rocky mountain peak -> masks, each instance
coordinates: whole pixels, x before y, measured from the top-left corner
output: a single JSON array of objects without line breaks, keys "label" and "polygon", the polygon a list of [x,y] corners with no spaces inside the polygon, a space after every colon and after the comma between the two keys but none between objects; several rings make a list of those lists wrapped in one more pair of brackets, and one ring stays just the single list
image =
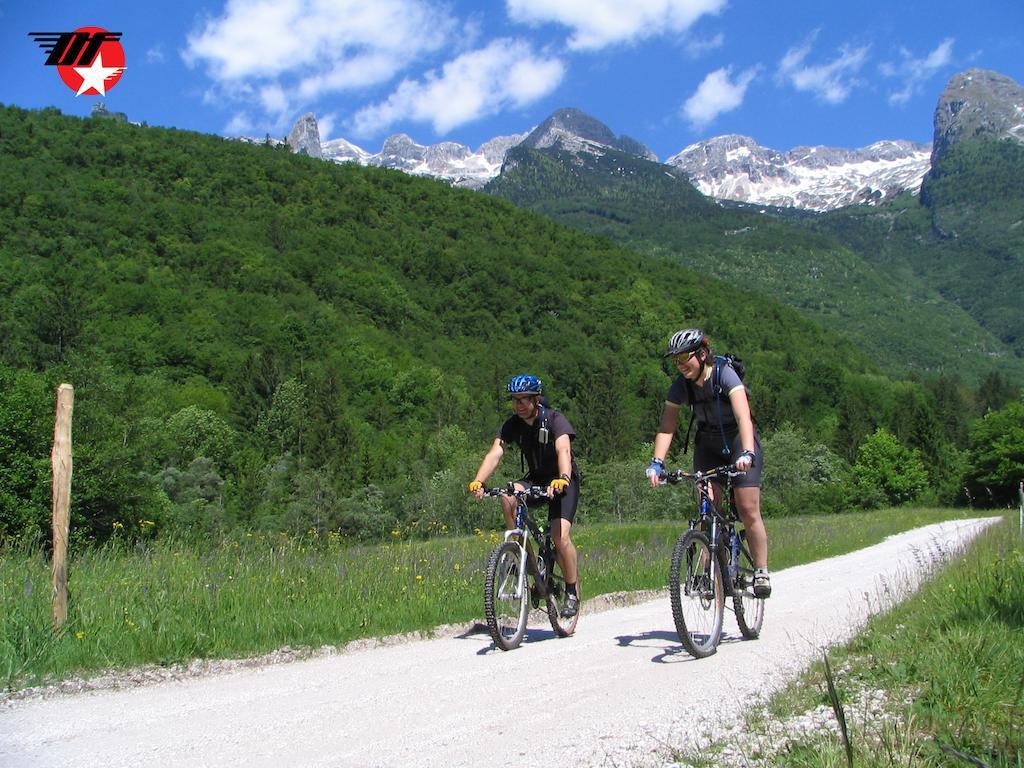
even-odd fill
[{"label": "rocky mountain peak", "polygon": [[420,161],[424,159],[427,149],[424,145],[419,144],[406,134],[401,133],[387,137],[384,142],[380,154],[383,157],[393,157]]},{"label": "rocky mountain peak", "polygon": [[720,199],[823,211],[851,204],[876,202],[909,189],[917,190],[929,166],[929,147],[906,141],[882,141],[857,150],[821,146],[797,147],[787,152],[763,147],[750,137],[738,135],[724,135],[693,144],[667,160],[666,164],[683,170],[694,185],[705,195]]},{"label": "rocky mountain peak", "polygon": [[1004,138],[1013,138],[1024,143],[1024,89],[1013,79],[989,70],[973,68],[952,76],[941,96],[935,111],[932,163],[937,162],[951,145],[965,140],[978,139],[998,140]]},{"label": "rocky mountain peak", "polygon": [[303,154],[320,159],[322,158],[322,151],[320,137],[317,122],[313,113],[306,113],[296,122],[287,138],[287,144],[295,154]]},{"label": "rocky mountain peak", "polygon": [[657,162],[657,156],[641,143],[627,136],[617,137],[604,123],[576,108],[564,108],[555,111],[526,137],[522,142],[523,146],[540,149],[559,145],[570,151],[594,151],[603,146],[636,155]]},{"label": "rocky mountain peak", "polygon": [[[303,153],[337,163],[353,162],[361,165],[394,168],[413,175],[422,175],[445,180],[453,185],[479,189],[498,174],[507,150],[522,141],[526,134],[517,134],[496,137],[486,142],[475,152],[469,147],[456,142],[445,141],[430,145],[422,145],[403,132],[386,138],[379,153],[371,153],[343,138],[332,139],[321,143],[316,119],[313,114],[305,114],[297,121],[287,140],[288,145],[295,153]],[[244,139],[252,143],[264,143],[254,139]]]}]

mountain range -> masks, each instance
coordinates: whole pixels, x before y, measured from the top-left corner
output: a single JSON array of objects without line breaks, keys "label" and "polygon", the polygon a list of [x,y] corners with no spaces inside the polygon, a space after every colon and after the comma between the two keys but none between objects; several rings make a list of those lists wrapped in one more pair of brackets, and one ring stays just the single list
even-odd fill
[{"label": "mountain range", "polygon": [[[935,136],[931,146],[902,140],[879,141],[859,149],[812,146],[783,151],[760,146],[754,138],[736,135],[718,136],[689,145],[665,161],[668,166],[681,169],[697,190],[714,199],[818,211],[834,210],[851,204],[874,204],[908,191],[916,194],[933,163],[948,146],[971,137],[1008,137],[1024,140],[1024,90],[1010,78],[984,69],[970,69],[953,77],[941,95],[935,114]],[[537,149],[558,145],[571,151],[592,153],[613,149],[656,162],[658,157],[640,142],[627,136],[617,136],[605,124],[575,108],[559,109],[538,126],[524,132],[500,136],[483,143],[477,150],[452,141],[423,146],[404,133],[388,137],[378,153],[371,153],[343,138],[320,142],[314,114],[302,115],[286,141],[293,150],[332,161],[400,169],[407,173],[437,178],[456,186],[480,189],[500,174],[507,150],[520,144]]]},{"label": "mountain range", "polygon": [[898,141],[880,142],[859,151],[810,146],[783,153],[759,147],[751,138],[719,136],[686,148],[663,164],[637,140],[616,134],[596,119],[576,109],[560,109],[531,131],[492,139],[477,152],[450,142],[425,147],[402,135],[389,138],[381,152],[372,155],[343,139],[320,143],[313,115],[303,116],[287,141],[292,150],[334,161],[397,168],[409,174],[442,178],[453,186],[474,187],[565,224],[782,301],[868,350],[881,364],[907,375],[957,371],[973,381],[985,374],[962,365],[963,356],[986,360],[1013,380],[1024,379],[1024,325],[1014,287],[1024,281],[1024,191],[1017,177],[1024,177],[1024,94],[1014,80],[977,68],[955,75],[941,94],[935,112],[935,136],[931,147]]},{"label": "mountain range", "polygon": [[[827,213],[714,200],[697,191],[679,167],[654,162],[607,147],[603,153],[581,153],[555,146],[540,150],[518,145],[509,151],[501,174],[488,184],[486,191],[575,228],[608,237],[632,248],[782,301],[868,350],[885,368],[922,376],[945,372],[977,379],[982,368],[964,364],[964,359],[983,360],[1017,381],[1024,375],[1024,318],[1019,310],[1019,287],[1024,281],[1024,144],[1013,135],[1019,89],[1003,88],[1003,95],[993,98],[992,79],[974,71],[954,79],[941,102],[955,118],[939,121],[941,141],[955,134],[961,139],[948,141],[923,179],[920,195],[907,192],[867,205],[850,205]],[[964,130],[957,114],[968,116],[977,127]],[[700,315],[688,307],[686,316]]]}]

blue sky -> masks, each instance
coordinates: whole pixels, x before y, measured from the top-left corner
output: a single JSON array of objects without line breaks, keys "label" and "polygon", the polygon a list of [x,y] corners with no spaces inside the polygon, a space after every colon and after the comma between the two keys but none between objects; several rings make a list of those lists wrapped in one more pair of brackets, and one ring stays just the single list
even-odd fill
[{"label": "blue sky", "polygon": [[127,70],[105,97],[108,109],[126,112],[133,121],[230,136],[285,136],[299,115],[314,112],[324,139],[343,137],[374,153],[389,134],[405,132],[424,145],[451,139],[474,147],[494,136],[526,131],[559,107],[577,107],[649,146],[662,161],[698,139],[738,132],[778,150],[814,144],[855,148],[886,138],[931,142],[935,102],[951,75],[971,67],[991,68],[1024,84],[1024,0],[845,1],[747,0],[493,0],[192,0],[137,2],[86,0],[31,3],[0,0],[1,60],[0,103],[30,108],[54,106],[67,114],[86,116],[99,96],[77,95],[65,86],[28,33],[94,26],[121,32]]}]

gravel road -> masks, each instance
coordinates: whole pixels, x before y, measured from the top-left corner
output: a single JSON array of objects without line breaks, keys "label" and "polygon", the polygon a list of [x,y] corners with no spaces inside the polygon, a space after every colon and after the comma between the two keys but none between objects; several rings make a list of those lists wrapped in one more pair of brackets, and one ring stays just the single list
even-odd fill
[{"label": "gravel road", "polygon": [[921,572],[958,551],[995,518],[942,523],[910,531],[854,553],[776,572],[761,639],[742,642],[730,611],[726,613],[725,638],[716,655],[698,662],[680,649],[666,594],[629,606],[598,611],[595,603],[585,604],[575,637],[557,639],[544,619],[532,619],[527,641],[513,652],[496,651],[486,633],[471,629],[439,638],[346,652],[290,663],[248,668],[115,690],[10,699],[0,705],[0,766],[27,768],[47,766],[249,766],[485,766],[531,764],[612,766],[665,764],[663,744],[684,745],[739,718],[742,706],[789,682],[820,655],[820,648],[848,639],[870,615],[908,593]]}]

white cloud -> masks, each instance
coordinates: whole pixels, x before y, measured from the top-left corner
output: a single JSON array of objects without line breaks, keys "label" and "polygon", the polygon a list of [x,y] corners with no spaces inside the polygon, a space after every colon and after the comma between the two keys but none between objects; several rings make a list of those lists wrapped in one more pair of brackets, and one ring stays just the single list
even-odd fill
[{"label": "white cloud", "polygon": [[275,84],[262,87],[259,92],[259,102],[268,113],[280,113],[289,109],[289,102],[287,96],[282,88]]},{"label": "white cloud", "polygon": [[695,93],[686,100],[682,107],[682,113],[694,129],[699,130],[711,123],[721,114],[732,110],[740,106],[744,100],[747,89],[759,73],[759,67],[750,68],[739,74],[735,80],[731,79],[732,67],[726,67],[714,71],[707,75],[698,87]]},{"label": "white cloud", "polygon": [[523,107],[550,93],[561,81],[565,73],[565,65],[559,59],[536,54],[528,43],[520,40],[498,39],[481,49],[463,54],[445,64],[440,72],[430,71],[419,81],[405,79],[385,102],[361,109],[351,121],[354,135],[367,136],[386,129],[397,122],[407,120],[430,123],[437,134],[442,134],[458,126],[497,112],[506,107]]},{"label": "white cloud", "polygon": [[828,63],[819,65],[809,65],[804,62],[812,49],[815,33],[809,41],[788,51],[780,62],[776,76],[778,81],[790,85],[798,90],[811,92],[820,99],[831,104],[839,104],[847,99],[852,89],[860,83],[855,76],[866,60],[870,46],[842,46],[834,60]]},{"label": "white cloud", "polygon": [[146,61],[149,63],[163,63],[167,60],[162,46],[158,44],[146,51]]},{"label": "white cloud", "polygon": [[567,45],[573,50],[593,50],[620,43],[630,43],[661,35],[683,32],[704,15],[716,14],[726,6],[728,0],[635,0],[625,3],[620,0],[505,0],[509,17],[514,21],[534,25],[553,23],[568,27],[572,31]]},{"label": "white cloud", "polygon": [[324,71],[314,73],[301,79],[298,85],[298,94],[305,99],[311,99],[325,93],[370,86],[390,80],[395,74],[395,62],[391,55],[385,52],[377,51],[355,56],[343,61],[338,61]]},{"label": "white cloud", "polygon": [[692,39],[687,41],[685,48],[688,55],[692,58],[696,59],[701,57],[713,50],[719,49],[724,45],[725,39],[724,34],[719,33],[713,37],[706,39]]},{"label": "white cloud", "polygon": [[889,94],[889,102],[895,104],[905,103],[916,93],[920,91],[923,84],[952,61],[954,38],[946,38],[923,59],[916,58],[906,49],[900,49],[901,62],[895,63],[883,63],[879,69],[884,75],[902,80],[902,87]]},{"label": "white cloud", "polygon": [[328,114],[317,117],[318,131],[322,142],[330,139],[336,123],[337,117],[335,113],[328,113]]},{"label": "white cloud", "polygon": [[248,114],[243,111],[234,115],[224,128],[224,134],[229,135],[239,136],[249,134],[253,129],[253,124]]},{"label": "white cloud", "polygon": [[219,96],[229,100],[246,91],[246,85],[255,89],[264,108],[277,118],[326,93],[356,89],[388,82],[417,60],[444,47],[457,23],[445,9],[426,0],[228,0],[222,14],[208,20],[189,35],[182,56],[190,66],[204,66]]}]

